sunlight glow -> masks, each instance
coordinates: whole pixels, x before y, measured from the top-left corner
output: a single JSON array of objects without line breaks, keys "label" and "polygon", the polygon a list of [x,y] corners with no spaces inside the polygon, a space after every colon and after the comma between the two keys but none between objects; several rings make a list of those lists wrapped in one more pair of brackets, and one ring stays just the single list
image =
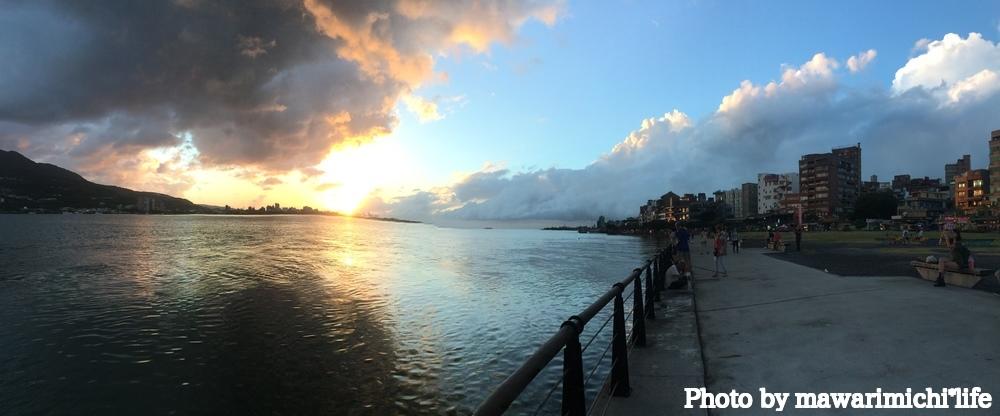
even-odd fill
[{"label": "sunlight glow", "polygon": [[410,162],[398,141],[390,137],[383,137],[367,144],[345,147],[334,151],[317,167],[324,171],[323,182],[332,184],[331,188],[323,192],[318,199],[323,202],[325,208],[347,214],[354,214],[364,199],[379,187],[405,180],[410,173]]}]

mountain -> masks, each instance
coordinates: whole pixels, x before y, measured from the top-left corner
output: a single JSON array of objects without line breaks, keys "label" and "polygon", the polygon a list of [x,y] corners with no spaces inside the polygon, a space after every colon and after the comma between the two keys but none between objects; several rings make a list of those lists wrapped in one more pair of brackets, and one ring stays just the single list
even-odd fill
[{"label": "mountain", "polygon": [[188,200],[158,193],[134,191],[129,189],[90,182],[78,174],[51,164],[35,162],[17,152],[0,150],[0,212],[43,211],[59,211],[68,208],[74,210],[83,210],[155,213],[193,213],[206,210]]}]

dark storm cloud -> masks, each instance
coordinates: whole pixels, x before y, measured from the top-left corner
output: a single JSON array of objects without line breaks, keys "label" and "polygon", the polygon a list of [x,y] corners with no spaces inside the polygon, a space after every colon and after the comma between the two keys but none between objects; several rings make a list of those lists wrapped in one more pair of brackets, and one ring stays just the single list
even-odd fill
[{"label": "dark storm cloud", "polygon": [[316,163],[330,145],[348,136],[389,129],[395,121],[386,106],[404,87],[390,79],[377,84],[360,74],[356,66],[334,56],[339,41],[317,31],[314,19],[298,1],[241,1],[7,1],[0,16],[0,91],[0,120],[19,128],[4,129],[7,136],[30,137],[58,125],[81,125],[88,143],[74,151],[83,153],[109,142],[151,147],[180,143],[177,132],[195,130],[194,140],[205,161],[213,163],[251,163],[281,169]]},{"label": "dark storm cloud", "polygon": [[135,157],[144,149],[191,142],[201,165],[242,165],[270,172],[311,169],[334,145],[347,139],[360,141],[392,130],[396,123],[395,104],[434,75],[434,54],[461,46],[483,53],[492,42],[509,42],[520,25],[531,18],[552,25],[562,6],[539,2],[505,2],[398,0],[368,1],[296,0],[0,0],[0,146],[18,149],[41,159],[74,161],[97,157]]}]

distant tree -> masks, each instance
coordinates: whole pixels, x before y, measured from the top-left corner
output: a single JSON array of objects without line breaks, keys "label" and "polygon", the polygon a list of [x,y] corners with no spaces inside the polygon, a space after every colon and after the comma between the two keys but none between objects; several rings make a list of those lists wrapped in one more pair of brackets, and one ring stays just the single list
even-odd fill
[{"label": "distant tree", "polygon": [[604,228],[606,224],[606,220],[604,216],[600,216],[597,221],[596,226],[598,228]]},{"label": "distant tree", "polygon": [[853,219],[857,220],[872,219],[890,219],[897,211],[897,199],[893,192],[889,191],[867,193],[860,196],[856,202],[853,215]]}]

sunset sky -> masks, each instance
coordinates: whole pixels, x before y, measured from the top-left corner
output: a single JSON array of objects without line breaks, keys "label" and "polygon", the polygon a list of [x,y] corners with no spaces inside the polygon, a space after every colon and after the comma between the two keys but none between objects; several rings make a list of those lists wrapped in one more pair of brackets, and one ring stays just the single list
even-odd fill
[{"label": "sunset sky", "polygon": [[795,170],[799,156],[857,142],[863,145],[863,176],[907,173],[940,177],[945,163],[971,153],[974,167],[986,167],[988,132],[1000,127],[1000,2],[841,2],[684,0],[647,2],[477,1],[398,0],[343,2],[324,0],[0,1],[0,148],[72,169],[93,181],[187,197],[197,203],[246,207],[275,203],[443,222],[470,220],[533,220],[574,221],[635,215],[640,204],[665,192],[709,192],[754,180],[758,172]]}]

